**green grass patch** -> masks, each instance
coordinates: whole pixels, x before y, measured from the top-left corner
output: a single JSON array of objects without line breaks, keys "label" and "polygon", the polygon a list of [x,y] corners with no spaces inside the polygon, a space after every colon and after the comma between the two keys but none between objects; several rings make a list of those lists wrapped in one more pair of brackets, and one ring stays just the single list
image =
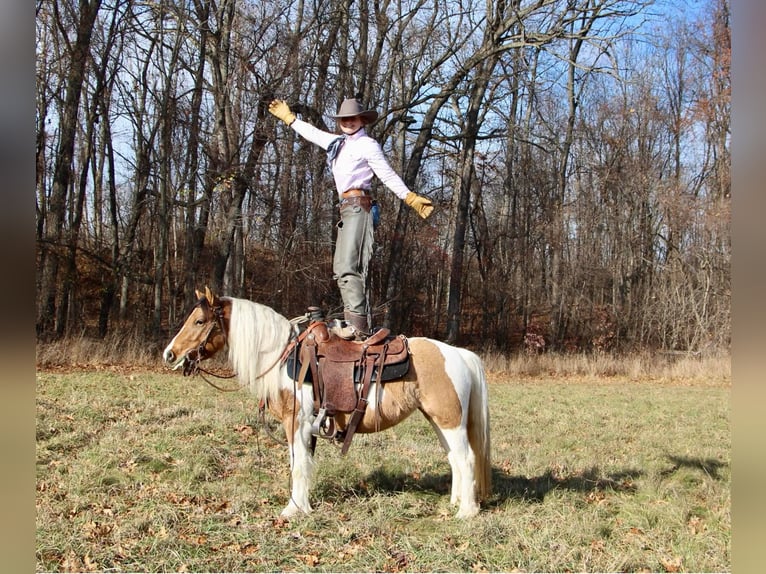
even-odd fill
[{"label": "green grass patch", "polygon": [[356,436],[348,456],[341,458],[338,448],[321,440],[317,448],[317,479],[312,497],[315,513],[286,522],[277,518],[290,493],[287,449],[262,432],[255,400],[244,393],[220,393],[199,380],[170,374],[94,371],[66,373],[40,372],[37,378],[37,571],[188,571],[192,572],[317,571],[597,571],[730,572],[730,518],[731,440],[728,384],[676,385],[645,382],[606,382],[602,379],[515,381],[494,376],[490,385],[494,494],[476,518],[458,522],[449,504],[450,468],[431,428],[419,415],[384,433]]}]

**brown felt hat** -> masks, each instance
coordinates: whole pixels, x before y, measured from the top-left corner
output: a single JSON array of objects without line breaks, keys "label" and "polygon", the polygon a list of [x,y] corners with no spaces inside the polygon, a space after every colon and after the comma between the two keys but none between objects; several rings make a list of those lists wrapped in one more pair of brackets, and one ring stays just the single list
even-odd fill
[{"label": "brown felt hat", "polygon": [[338,113],[333,116],[335,119],[359,116],[366,123],[370,123],[376,120],[378,116],[378,112],[374,110],[365,110],[360,102],[354,98],[348,98],[343,101],[339,108]]}]

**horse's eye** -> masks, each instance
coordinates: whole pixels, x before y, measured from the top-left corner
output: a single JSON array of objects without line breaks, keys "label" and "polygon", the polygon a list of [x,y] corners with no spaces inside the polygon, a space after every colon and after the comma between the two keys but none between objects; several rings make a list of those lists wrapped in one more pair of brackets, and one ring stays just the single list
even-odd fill
[{"label": "horse's eye", "polygon": [[200,326],[205,324],[205,321],[201,319],[199,319],[195,321],[195,324]]}]

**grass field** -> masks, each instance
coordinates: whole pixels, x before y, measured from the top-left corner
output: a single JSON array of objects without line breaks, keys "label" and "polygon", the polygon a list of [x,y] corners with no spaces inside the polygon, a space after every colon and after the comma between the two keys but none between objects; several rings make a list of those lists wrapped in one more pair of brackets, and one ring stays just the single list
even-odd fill
[{"label": "grass field", "polygon": [[449,506],[449,465],[429,425],[418,415],[384,433],[356,436],[348,457],[340,457],[338,448],[323,441],[317,447],[318,476],[312,498],[315,513],[286,522],[277,518],[290,492],[287,449],[264,434],[254,399],[243,393],[220,393],[199,379],[185,379],[175,373],[124,371],[117,368],[93,367],[79,370],[43,369],[37,373],[37,571],[224,572],[259,571],[515,571],[538,572],[583,571],[722,572],[731,570],[731,474],[730,383],[725,377],[683,382],[625,376],[514,376],[497,369],[490,377],[494,494],[476,518],[458,522]]}]

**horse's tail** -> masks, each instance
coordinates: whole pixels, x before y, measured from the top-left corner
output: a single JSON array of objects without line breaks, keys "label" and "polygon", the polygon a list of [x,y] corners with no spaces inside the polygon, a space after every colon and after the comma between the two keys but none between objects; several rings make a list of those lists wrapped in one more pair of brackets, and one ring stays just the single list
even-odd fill
[{"label": "horse's tail", "polygon": [[475,479],[477,496],[481,499],[487,499],[491,494],[491,450],[488,393],[485,371],[481,359],[474,353],[466,350],[465,357],[472,374],[468,418],[468,438],[475,457]]}]

